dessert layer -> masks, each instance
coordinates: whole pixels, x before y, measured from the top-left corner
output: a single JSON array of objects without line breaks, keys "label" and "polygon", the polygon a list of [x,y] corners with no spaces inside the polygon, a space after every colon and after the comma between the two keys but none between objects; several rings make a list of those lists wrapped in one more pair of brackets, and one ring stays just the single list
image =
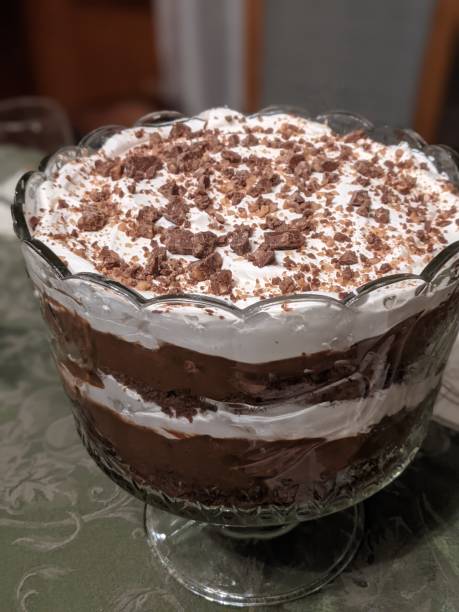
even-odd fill
[{"label": "dessert layer", "polygon": [[[408,453],[412,452],[414,441],[405,451],[404,446],[419,426],[423,427],[437,390],[433,390],[424,403],[411,411],[401,410],[391,417],[387,417],[365,434],[328,441],[320,438],[268,441],[243,438],[216,438],[206,435],[172,439],[159,434],[152,429],[137,425],[115,411],[75,395],[75,389],[68,389],[76,403],[75,414],[84,442],[100,466],[123,486],[142,499],[155,503],[155,497],[149,498],[151,492],[158,491],[175,499],[220,507],[252,508],[269,505],[309,504],[319,514],[325,504],[330,507],[337,503],[346,506],[353,496],[362,495],[366,488],[388,479],[393,465],[406,459]],[[187,509],[176,506],[174,512],[182,513]]]},{"label": "dessert layer", "polygon": [[219,297],[241,307],[264,298],[311,291],[339,297],[370,280],[398,272],[420,273],[427,263],[448,244],[458,239],[458,190],[437,170],[429,157],[405,144],[387,146],[370,139],[360,132],[340,137],[324,125],[297,116],[277,114],[247,118],[227,109],[214,109],[194,119],[167,127],[126,129],[108,139],[102,149],[88,157],[76,159],[55,168],[42,185],[27,215],[33,236],[41,240],[66,261],[71,272],[99,272],[135,289],[148,298],[164,294],[195,293]]},{"label": "dessert layer", "polygon": [[404,381],[405,377],[431,378],[441,371],[445,355],[436,348],[439,333],[445,333],[444,324],[453,318],[450,311],[457,308],[457,294],[429,312],[412,316],[381,335],[363,340],[342,351],[326,350],[309,354],[305,353],[286,359],[253,363],[232,360],[191,350],[164,342],[154,349],[149,349],[134,341],[129,342],[115,335],[95,330],[82,318],[52,301],[44,301],[44,313],[55,336],[59,361],[80,380],[102,388],[101,374],[111,376],[120,383],[137,392],[144,400],[159,405],[166,413],[191,418],[198,412],[215,411],[220,400],[233,405],[234,410],[243,413],[256,407],[283,403],[299,403],[303,406],[367,397],[391,385]]},{"label": "dessert layer", "polygon": [[216,403],[217,411],[198,412],[191,421],[185,416],[170,417],[156,402],[144,401],[139,394],[116,381],[112,376],[102,376],[102,386],[83,381],[73,374],[63,365],[59,365],[59,370],[67,389],[74,389],[72,395],[81,396],[85,401],[104,406],[118,413],[133,424],[151,429],[167,438],[176,439],[193,436],[210,436],[214,438],[242,438],[250,440],[296,440],[306,438],[320,438],[326,440],[336,440],[366,433],[379,422],[401,410],[409,411],[417,407],[439,383],[440,379],[438,375],[416,383],[401,383],[376,391],[370,396],[349,400],[322,402],[315,405],[306,406],[289,401],[264,407],[256,412],[241,413],[231,409],[231,405]]}]

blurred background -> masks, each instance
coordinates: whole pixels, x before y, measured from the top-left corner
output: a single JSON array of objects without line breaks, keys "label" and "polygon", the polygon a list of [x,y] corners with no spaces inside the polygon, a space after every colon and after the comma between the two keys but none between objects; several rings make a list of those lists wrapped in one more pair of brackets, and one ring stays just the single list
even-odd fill
[{"label": "blurred background", "polygon": [[3,0],[0,10],[0,201],[10,201],[16,178],[45,153],[72,142],[83,134],[103,124],[132,124],[139,116],[164,107],[190,114],[218,104],[250,112],[271,104],[290,104],[307,108],[312,113],[341,108],[363,114],[376,123],[416,128],[428,141],[440,141],[459,149],[459,0],[150,0]]}]

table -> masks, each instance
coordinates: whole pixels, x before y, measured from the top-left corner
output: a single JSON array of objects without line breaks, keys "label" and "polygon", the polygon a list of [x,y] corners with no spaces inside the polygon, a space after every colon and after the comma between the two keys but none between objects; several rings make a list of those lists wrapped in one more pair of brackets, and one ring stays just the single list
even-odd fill
[{"label": "table", "polygon": [[[74,429],[69,402],[62,391],[49,353],[44,326],[21,260],[19,245],[12,238],[0,237],[0,608],[4,612],[208,612],[224,608],[196,597],[167,576],[151,555],[143,531],[143,505],[120,489],[98,470],[83,448]],[[396,482],[366,502],[366,536],[358,555],[346,571],[319,594],[269,610],[291,612],[459,612],[459,434],[433,423],[423,449],[414,462]]]}]

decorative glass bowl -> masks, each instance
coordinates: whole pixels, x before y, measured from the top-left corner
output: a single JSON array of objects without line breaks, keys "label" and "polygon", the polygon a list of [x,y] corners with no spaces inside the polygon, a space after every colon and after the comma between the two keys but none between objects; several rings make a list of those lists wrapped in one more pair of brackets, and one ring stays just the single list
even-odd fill
[{"label": "decorative glass bowl", "polygon": [[[77,147],[66,147],[42,162],[39,172],[28,173],[20,180],[12,209],[16,234],[20,238],[28,273],[36,289],[51,336],[54,357],[65,388],[73,402],[76,426],[89,453],[108,476],[146,503],[146,526],[151,546],[170,573],[191,590],[215,601],[236,605],[280,603],[315,591],[341,571],[354,555],[362,534],[362,509],[357,504],[391,482],[409,464],[422,442],[459,322],[459,241],[444,248],[419,275],[403,274],[389,275],[356,289],[343,300],[307,293],[263,300],[243,309],[204,295],[172,295],[146,300],[137,291],[94,273],[71,274],[62,260],[30,233],[26,219],[36,214],[38,186],[69,160],[90,155],[123,127],[106,127],[89,134]],[[315,118],[342,134],[361,128],[372,138],[390,145],[404,140],[433,158],[438,168],[459,185],[459,172],[455,153],[444,147],[428,146],[412,131],[374,128],[366,119],[338,111]],[[154,113],[138,121],[139,126],[159,127],[185,119],[175,113]],[[157,399],[187,408],[185,416],[166,415],[154,408]],[[261,113],[291,112],[306,115],[295,108],[268,108]],[[261,349],[269,358],[261,364],[254,359]]]}]

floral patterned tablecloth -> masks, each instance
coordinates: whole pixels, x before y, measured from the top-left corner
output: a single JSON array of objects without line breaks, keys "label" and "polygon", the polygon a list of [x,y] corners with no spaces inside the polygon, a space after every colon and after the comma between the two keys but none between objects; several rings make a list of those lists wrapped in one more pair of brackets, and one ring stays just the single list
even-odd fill
[{"label": "floral patterned tablecloth", "polygon": [[[23,268],[18,244],[12,239],[0,238],[0,612],[207,612],[221,608],[189,593],[167,576],[150,555],[142,525],[143,505],[122,491],[97,469],[83,448],[74,429],[69,404],[61,388],[50,358],[43,323]],[[433,423],[428,439],[413,465],[392,485],[366,502],[366,536],[358,555],[348,570],[320,593],[275,609],[295,612],[357,612],[459,612],[459,434]]]}]

